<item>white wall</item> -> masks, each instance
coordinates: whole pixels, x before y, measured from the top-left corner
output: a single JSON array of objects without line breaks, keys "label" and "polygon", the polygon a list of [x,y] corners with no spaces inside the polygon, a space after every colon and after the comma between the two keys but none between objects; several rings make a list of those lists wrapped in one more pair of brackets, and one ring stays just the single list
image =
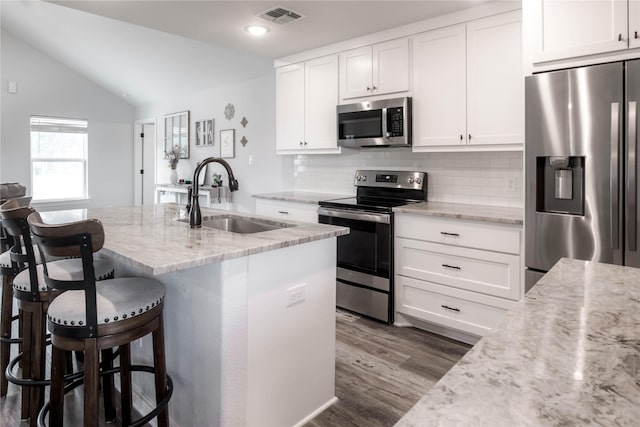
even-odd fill
[{"label": "white wall", "polygon": [[[31,186],[30,167],[30,115],[38,115],[87,119],[89,128],[89,157],[88,164],[90,201],[79,206],[96,207],[130,205],[133,201],[133,109],[131,105],[45,54],[28,45],[4,29],[1,35],[1,100],[0,181],[5,182],[17,181],[27,186],[29,195]],[[17,94],[7,94],[8,81],[17,81]]]},{"label": "white wall", "polygon": [[[290,157],[277,156],[275,145],[275,76],[273,70],[266,75],[249,81],[229,85],[223,88],[212,89],[188,94],[177,95],[166,101],[136,108],[135,113],[136,119],[157,118],[157,150],[156,183],[168,183],[170,171],[167,160],[163,159],[163,144],[164,134],[163,115],[189,110],[191,134],[190,149],[190,158],[179,161],[177,168],[179,179],[192,179],[196,163],[207,157],[220,155],[220,129],[235,129],[235,157],[227,159],[239,184],[239,191],[233,194],[233,209],[243,212],[255,212],[255,201],[252,194],[289,190],[293,188],[293,165]],[[214,127],[214,147],[195,147],[195,122],[212,118],[215,120]],[[208,170],[208,175],[214,172],[222,174],[224,185],[229,185],[226,171],[219,165],[211,164]],[[235,106],[235,116],[230,121],[225,118],[224,111],[228,102]],[[240,123],[244,116],[249,122],[244,129]],[[240,141],[244,135],[249,142],[243,147]],[[253,160],[253,165],[249,165],[249,155]]]},{"label": "white wall", "polygon": [[522,152],[448,153],[413,153],[407,149],[363,149],[359,150],[344,150],[341,155],[318,156],[302,155],[295,156],[294,163],[295,189],[301,191],[335,192],[341,194],[355,194],[354,179],[355,169],[414,170],[428,172],[428,200],[444,202],[513,207],[523,207],[523,163]]}]

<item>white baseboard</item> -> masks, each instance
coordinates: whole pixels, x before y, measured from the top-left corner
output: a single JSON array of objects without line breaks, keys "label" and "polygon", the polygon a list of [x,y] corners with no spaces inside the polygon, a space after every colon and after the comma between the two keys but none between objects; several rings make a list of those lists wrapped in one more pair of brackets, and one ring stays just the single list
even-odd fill
[{"label": "white baseboard", "polygon": [[325,403],[294,425],[294,427],[299,427],[305,424],[311,420],[338,401],[338,398],[335,396]]}]

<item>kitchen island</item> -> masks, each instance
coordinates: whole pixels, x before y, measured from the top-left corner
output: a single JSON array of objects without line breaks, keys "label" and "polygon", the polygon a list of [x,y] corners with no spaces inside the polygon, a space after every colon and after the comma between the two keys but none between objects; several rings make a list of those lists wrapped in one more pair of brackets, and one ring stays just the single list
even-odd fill
[{"label": "kitchen island", "polygon": [[[210,228],[190,229],[182,205],[160,205],[97,209],[57,213],[42,213],[46,222],[58,222],[81,219],[85,217],[98,218],[103,222],[106,238],[102,253],[114,262],[118,277],[133,275],[151,277],[165,284],[166,292],[164,313],[167,369],[173,380],[174,393],[168,407],[172,424],[184,426],[233,426],[294,425],[305,422],[335,401],[335,284],[336,236],[349,233],[347,228],[313,224],[288,222],[289,227],[251,234],[237,234]],[[144,414],[155,405],[152,376],[134,377],[134,407]],[[143,339],[133,346],[134,362],[151,364],[151,341]],[[203,216],[256,218],[248,215],[202,208]]]},{"label": "kitchen island", "polygon": [[640,417],[640,282],[640,269],[567,259],[561,259],[518,304],[494,330],[485,336],[395,426],[524,426],[603,425],[636,426]]}]

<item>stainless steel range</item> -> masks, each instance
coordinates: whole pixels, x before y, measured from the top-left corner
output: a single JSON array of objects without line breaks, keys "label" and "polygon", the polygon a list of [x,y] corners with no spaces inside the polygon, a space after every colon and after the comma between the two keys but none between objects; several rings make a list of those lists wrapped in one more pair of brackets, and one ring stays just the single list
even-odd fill
[{"label": "stainless steel range", "polygon": [[338,237],[337,250],[337,306],[389,323],[393,322],[394,305],[393,256],[393,207],[424,201],[427,197],[427,174],[423,172],[358,170],[355,175],[356,197],[337,199],[319,202],[319,223],[350,227],[350,235]]}]

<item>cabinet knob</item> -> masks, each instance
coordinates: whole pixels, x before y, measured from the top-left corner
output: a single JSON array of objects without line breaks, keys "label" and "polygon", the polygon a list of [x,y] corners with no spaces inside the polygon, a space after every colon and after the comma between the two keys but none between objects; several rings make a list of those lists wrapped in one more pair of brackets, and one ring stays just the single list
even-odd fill
[{"label": "cabinet knob", "polygon": [[620,33],[618,37],[618,41],[623,41],[622,34]]},{"label": "cabinet knob", "polygon": [[375,87],[374,85],[372,88],[372,91],[377,89],[376,85]]},{"label": "cabinet knob", "polygon": [[302,146],[303,144],[303,142],[301,141],[299,141],[299,145]]},{"label": "cabinet knob", "polygon": [[304,146],[307,146],[308,145],[307,141],[304,141]]},{"label": "cabinet knob", "polygon": [[468,134],[468,139],[470,142],[472,137],[471,134]]},{"label": "cabinet knob", "polygon": [[638,39],[639,38],[638,31],[634,31],[634,39]]},{"label": "cabinet knob", "polygon": [[370,91],[371,89],[368,85],[366,88],[367,91]]},{"label": "cabinet knob", "polygon": [[462,134],[460,134],[460,141],[463,141],[464,138]]}]

